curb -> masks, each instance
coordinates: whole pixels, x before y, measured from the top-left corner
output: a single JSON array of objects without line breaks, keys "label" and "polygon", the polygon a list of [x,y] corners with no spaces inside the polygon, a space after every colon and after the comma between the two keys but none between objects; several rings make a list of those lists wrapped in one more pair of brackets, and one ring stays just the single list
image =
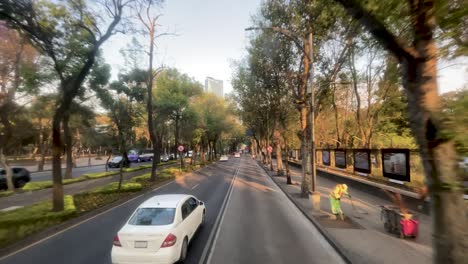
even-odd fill
[{"label": "curb", "polygon": [[318,230],[329,243],[336,251],[346,263],[350,264],[352,263],[349,257],[344,253],[345,251],[343,247],[337,242],[319,222],[312,217],[308,215],[306,211],[297,203],[294,200],[290,195],[290,194],[285,191],[273,178],[273,177],[268,170],[268,169],[261,165],[259,161],[257,161],[258,166],[259,165],[278,187],[288,198],[301,212]]}]

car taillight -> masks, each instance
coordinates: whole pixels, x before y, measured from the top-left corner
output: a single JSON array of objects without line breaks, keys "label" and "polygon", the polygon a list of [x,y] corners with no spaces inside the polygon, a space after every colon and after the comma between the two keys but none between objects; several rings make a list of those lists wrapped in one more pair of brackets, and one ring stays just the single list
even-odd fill
[{"label": "car taillight", "polygon": [[113,240],[113,244],[114,246],[121,247],[121,245],[118,235],[115,235]]},{"label": "car taillight", "polygon": [[176,242],[177,241],[177,237],[174,235],[170,233],[165,239],[161,246],[161,248],[169,247],[173,246]]}]

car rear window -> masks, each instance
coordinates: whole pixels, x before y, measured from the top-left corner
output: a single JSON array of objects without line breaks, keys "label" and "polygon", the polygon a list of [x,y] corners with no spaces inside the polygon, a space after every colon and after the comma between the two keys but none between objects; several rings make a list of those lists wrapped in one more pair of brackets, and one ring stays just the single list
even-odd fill
[{"label": "car rear window", "polygon": [[139,208],[129,220],[128,224],[133,225],[167,225],[173,223],[175,212],[175,208]]}]

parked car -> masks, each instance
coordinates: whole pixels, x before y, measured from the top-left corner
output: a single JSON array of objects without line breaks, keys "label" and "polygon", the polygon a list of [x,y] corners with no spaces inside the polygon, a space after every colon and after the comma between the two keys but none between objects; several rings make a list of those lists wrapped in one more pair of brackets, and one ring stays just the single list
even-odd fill
[{"label": "parked car", "polygon": [[[12,179],[14,184],[15,188],[20,188],[24,186],[25,184],[31,180],[30,173],[27,169],[20,167],[12,167],[13,175]],[[7,189],[6,172],[3,168],[0,168],[0,189]]]},{"label": "parked car", "polygon": [[128,160],[131,162],[140,162],[139,156],[137,151],[135,150],[130,150],[127,155],[128,156]]},{"label": "parked car", "polygon": [[151,198],[142,203],[135,211],[123,227],[118,232],[114,238],[111,253],[112,263],[173,263],[178,261],[183,262],[186,258],[189,244],[197,230],[204,224],[206,209],[204,203],[193,196],[189,195],[158,195]]},{"label": "parked car", "polygon": [[108,167],[113,168],[119,168],[121,163],[123,162],[123,167],[129,167],[130,163],[127,159],[125,162],[122,156],[114,156],[108,163]]},{"label": "parked car", "polygon": [[220,157],[220,161],[224,161],[222,162],[228,161],[228,156],[227,155],[223,155]]},{"label": "parked car", "polygon": [[235,158],[240,158],[241,157],[239,152],[236,152],[234,155]]},{"label": "parked car", "polygon": [[169,153],[169,158],[170,160],[174,160],[175,158],[175,156],[172,152],[170,155]]},{"label": "parked car", "polygon": [[161,162],[168,162],[170,159],[169,155],[165,154],[163,155],[161,155]]},{"label": "parked car", "polygon": [[137,160],[139,162],[141,162],[152,161],[154,157],[154,154],[152,153],[143,153],[145,154],[140,154]]}]

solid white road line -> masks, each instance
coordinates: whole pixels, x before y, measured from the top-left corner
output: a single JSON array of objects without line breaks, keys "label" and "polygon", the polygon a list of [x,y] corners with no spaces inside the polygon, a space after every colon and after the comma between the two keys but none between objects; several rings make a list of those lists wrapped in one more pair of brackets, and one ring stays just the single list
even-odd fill
[{"label": "solid white road line", "polygon": [[190,189],[193,190],[199,186],[201,184],[197,184]]},{"label": "solid white road line", "polygon": [[[110,211],[120,207],[134,200],[139,198],[148,193],[149,192],[146,192],[133,198],[125,202],[114,207],[108,209],[92,217],[86,219],[73,225],[62,230],[49,236],[44,238],[29,245],[11,253],[2,257],[0,257],[0,261],[17,254],[23,251],[52,238],[58,235],[67,231],[96,218]],[[164,187],[172,183],[174,183],[174,180],[171,181],[161,186],[155,188],[151,191],[154,191]]]},{"label": "solid white road line", "polygon": [[[236,179],[239,169],[240,168],[237,168],[234,174],[234,176],[231,180],[230,185],[227,192],[222,204],[220,211],[215,221],[214,227],[211,231],[208,239],[199,261],[198,263],[200,264],[204,264],[207,257],[208,251],[210,249],[211,241],[213,241],[215,234],[217,238],[217,236],[220,225],[221,218],[224,218],[224,214],[228,200],[232,191],[235,179]],[[209,258],[211,257],[212,251],[211,249],[210,252]]]},{"label": "solid white road line", "polygon": [[[208,256],[207,263],[207,264],[211,263],[211,259],[216,246],[217,241],[219,236],[220,230],[224,220],[225,214],[229,205],[230,199],[230,197],[232,193],[233,188],[231,188],[230,192],[229,192],[225,209],[222,213],[222,216],[219,224],[217,228],[215,237],[213,243],[213,245]],[[239,167],[236,171],[233,181],[236,179],[239,171]],[[235,183],[231,184],[234,185],[234,184]]]}]

